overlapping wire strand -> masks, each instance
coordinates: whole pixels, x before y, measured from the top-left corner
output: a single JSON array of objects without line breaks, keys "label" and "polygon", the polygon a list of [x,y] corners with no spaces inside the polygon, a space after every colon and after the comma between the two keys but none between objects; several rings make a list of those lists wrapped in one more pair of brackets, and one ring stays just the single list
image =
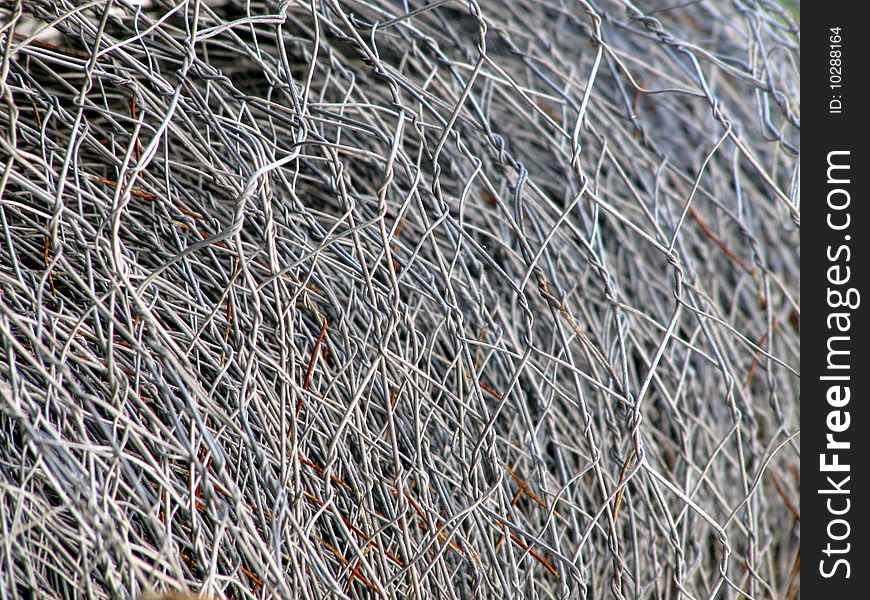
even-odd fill
[{"label": "overlapping wire strand", "polygon": [[793,16],[774,2],[482,1],[301,0],[275,2],[4,0],[0,10],[0,597],[128,598],[156,590],[190,590],[214,598],[799,598],[799,409],[799,38]]}]

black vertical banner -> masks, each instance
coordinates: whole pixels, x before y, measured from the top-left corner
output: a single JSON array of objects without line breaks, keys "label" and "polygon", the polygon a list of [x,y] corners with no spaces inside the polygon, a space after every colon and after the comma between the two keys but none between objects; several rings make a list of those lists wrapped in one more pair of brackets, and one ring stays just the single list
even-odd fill
[{"label": "black vertical banner", "polygon": [[866,209],[866,182],[870,173],[865,146],[867,102],[862,93],[870,38],[858,13],[863,3],[837,2],[807,2],[802,8],[802,76],[802,150],[801,154],[803,225],[801,233],[802,287],[802,389],[801,582],[806,598],[867,599],[867,580],[870,576],[870,532],[867,523],[870,446],[870,416],[867,409],[868,351],[866,304],[870,299],[867,288],[868,234],[870,215]]}]

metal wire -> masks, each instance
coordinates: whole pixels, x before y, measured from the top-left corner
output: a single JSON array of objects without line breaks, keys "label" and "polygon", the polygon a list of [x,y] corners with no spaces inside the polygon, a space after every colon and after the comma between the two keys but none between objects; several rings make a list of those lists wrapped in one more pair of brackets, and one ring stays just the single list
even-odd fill
[{"label": "metal wire", "polygon": [[273,2],[2,0],[0,12],[0,597],[127,598],[162,590],[188,590],[215,598],[798,598],[798,584],[799,134],[798,27],[776,2],[483,1],[302,0]]}]

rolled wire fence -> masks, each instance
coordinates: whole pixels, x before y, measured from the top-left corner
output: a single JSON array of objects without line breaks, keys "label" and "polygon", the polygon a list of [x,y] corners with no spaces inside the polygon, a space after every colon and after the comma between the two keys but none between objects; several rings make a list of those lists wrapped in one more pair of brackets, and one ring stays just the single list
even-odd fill
[{"label": "rolled wire fence", "polygon": [[0,10],[0,598],[135,598],[151,592],[188,590],[212,598],[799,598],[799,565],[799,33],[792,14],[773,1],[635,2],[618,0],[250,1],[1,0]]}]

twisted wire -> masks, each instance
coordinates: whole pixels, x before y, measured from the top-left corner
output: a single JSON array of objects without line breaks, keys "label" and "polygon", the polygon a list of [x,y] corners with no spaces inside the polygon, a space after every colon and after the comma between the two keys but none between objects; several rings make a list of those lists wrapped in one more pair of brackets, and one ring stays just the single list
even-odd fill
[{"label": "twisted wire", "polygon": [[133,598],[156,590],[189,590],[214,598],[799,598],[799,488],[799,36],[793,16],[771,0],[669,3],[624,1],[168,0],[3,0],[0,11],[0,597]]}]

